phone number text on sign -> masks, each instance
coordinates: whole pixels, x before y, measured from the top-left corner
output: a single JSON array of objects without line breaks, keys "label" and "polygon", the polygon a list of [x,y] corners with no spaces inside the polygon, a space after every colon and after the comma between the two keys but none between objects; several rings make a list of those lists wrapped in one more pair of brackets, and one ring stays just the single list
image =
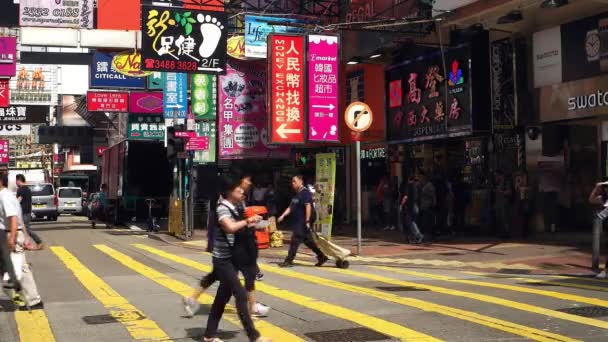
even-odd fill
[{"label": "phone number text on sign", "polygon": [[273,143],[305,143],[305,119],[304,115],[305,89],[304,63],[305,51],[305,43],[304,36],[286,35],[270,35],[268,48],[270,57],[269,72],[271,80],[271,91],[270,104],[271,112],[270,129]]}]

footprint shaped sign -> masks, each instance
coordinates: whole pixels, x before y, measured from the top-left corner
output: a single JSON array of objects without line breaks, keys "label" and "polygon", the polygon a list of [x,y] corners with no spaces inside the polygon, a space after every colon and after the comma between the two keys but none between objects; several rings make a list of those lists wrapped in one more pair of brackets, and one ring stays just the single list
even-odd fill
[{"label": "footprint shaped sign", "polygon": [[173,8],[150,6],[143,5],[142,10],[142,70],[207,74],[225,74],[226,68],[227,40],[227,16],[224,12],[201,11],[179,8]]}]

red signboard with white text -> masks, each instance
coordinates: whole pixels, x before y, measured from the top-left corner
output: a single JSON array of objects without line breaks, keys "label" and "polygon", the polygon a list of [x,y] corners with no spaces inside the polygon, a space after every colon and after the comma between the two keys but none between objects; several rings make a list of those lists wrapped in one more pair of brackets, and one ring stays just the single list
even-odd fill
[{"label": "red signboard with white text", "polygon": [[8,106],[10,105],[9,98],[9,80],[7,79],[3,79],[5,80],[0,80],[0,108],[10,107]]},{"label": "red signboard with white text", "polygon": [[87,94],[87,107],[88,111],[117,112],[129,112],[129,94],[126,92],[97,92],[89,91]]},{"label": "red signboard with white text", "polygon": [[305,46],[306,40],[304,35],[272,34],[268,36],[268,60],[270,93],[268,106],[270,113],[269,127],[272,144],[303,144],[305,140],[306,124],[305,102],[306,96],[305,83],[305,59],[306,55]]},{"label": "red signboard with white text", "polygon": [[8,164],[9,162],[9,141],[7,140],[0,140],[0,164]]}]

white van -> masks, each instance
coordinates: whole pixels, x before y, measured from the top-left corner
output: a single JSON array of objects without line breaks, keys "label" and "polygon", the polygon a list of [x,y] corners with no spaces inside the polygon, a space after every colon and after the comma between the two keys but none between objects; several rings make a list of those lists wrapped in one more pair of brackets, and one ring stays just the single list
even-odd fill
[{"label": "white van", "polygon": [[77,187],[60,187],[57,189],[58,199],[58,210],[59,214],[82,214],[83,210],[82,202],[83,200],[83,196],[81,188]]}]

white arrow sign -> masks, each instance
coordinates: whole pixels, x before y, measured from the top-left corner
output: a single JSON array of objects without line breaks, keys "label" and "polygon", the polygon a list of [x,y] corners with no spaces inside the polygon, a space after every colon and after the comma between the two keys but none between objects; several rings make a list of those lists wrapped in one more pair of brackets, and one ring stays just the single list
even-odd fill
[{"label": "white arrow sign", "polygon": [[199,67],[198,70],[205,71],[211,71],[218,72],[218,73],[222,71],[223,71],[223,69],[218,67],[219,68],[209,68]]},{"label": "white arrow sign", "polygon": [[336,107],[332,104],[328,104],[330,105],[312,105],[313,108],[326,108],[330,110],[332,110]]},{"label": "white arrow sign", "polygon": [[179,109],[185,107],[179,104],[174,104],[172,105],[167,105],[167,108],[177,108]]},{"label": "white arrow sign", "polygon": [[287,138],[287,134],[298,134],[302,131],[299,129],[288,129],[287,130],[285,122],[278,127],[276,131],[279,135],[281,138],[285,139]]}]

